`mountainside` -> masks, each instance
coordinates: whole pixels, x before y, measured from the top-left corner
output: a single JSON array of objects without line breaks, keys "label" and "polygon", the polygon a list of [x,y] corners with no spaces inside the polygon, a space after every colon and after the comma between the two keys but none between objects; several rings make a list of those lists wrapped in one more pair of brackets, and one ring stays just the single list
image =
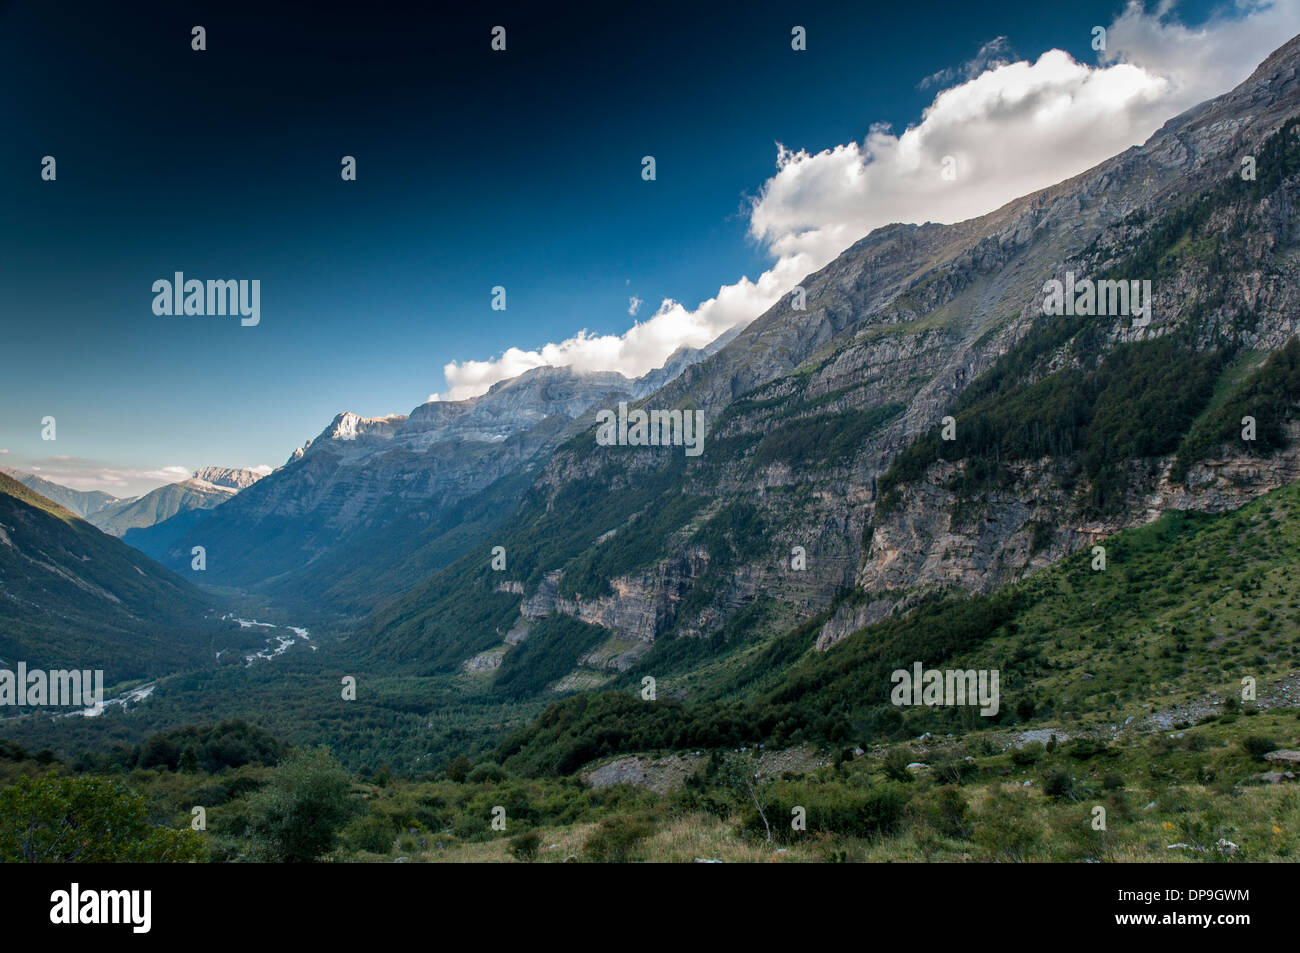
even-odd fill
[{"label": "mountainside", "polygon": [[251,486],[261,478],[261,474],[251,470],[234,468],[208,467],[199,470],[189,479],[158,488],[140,497],[111,505],[92,515],[90,522],[105,532],[121,538],[129,544],[154,558],[162,558],[171,546],[209,510],[225,504],[240,491]]},{"label": "mountainside", "polygon": [[80,517],[86,518],[122,501],[102,491],[78,491],[51,482],[33,474],[10,467],[0,467],[0,472],[12,478]]},{"label": "mountainside", "polygon": [[104,669],[106,685],[199,664],[210,659],[210,642],[231,627],[208,619],[213,605],[197,589],[138,552],[9,477],[0,474],[0,656],[7,664],[25,661],[30,668]]},{"label": "mountainside", "polygon": [[614,372],[580,373],[567,368],[540,367],[493,386],[485,395],[463,401],[430,401],[407,414],[370,419],[343,412],[316,438],[294,452],[285,465],[209,517],[196,523],[166,554],[169,565],[185,566],[192,545],[204,545],[209,550],[211,580],[295,599],[310,589],[310,598],[346,611],[362,612],[454,559],[478,533],[506,518],[517,499],[513,485],[570,432],[575,420],[598,402],[642,397],[730,339],[728,334],[707,349],[679,349],[662,368],[634,381]]},{"label": "mountainside", "polygon": [[[559,614],[599,628],[556,688],[593,687],[620,671],[678,677],[805,621],[851,588],[861,597],[842,603],[811,637],[821,649],[915,601],[917,588],[955,586],[986,591],[1029,574],[1123,527],[1146,523],[1168,509],[1229,510],[1296,477],[1289,416],[1299,394],[1287,341],[1295,334],[1297,142],[1299,40],[1275,52],[1240,88],[1168,122],[1150,140],[1077,177],[960,224],[879,228],[806,282],[807,311],[780,302],[719,350],[643,401],[645,409],[702,409],[709,429],[702,457],[686,457],[680,447],[597,446],[591,409],[533,478],[516,512],[462,558],[374,615],[361,640],[377,665],[396,659],[430,669],[506,670],[534,625]],[[1152,283],[1148,322],[1134,313],[1046,316],[1047,282],[1070,276]],[[1258,441],[1236,438],[1247,412],[1258,421]],[[506,571],[491,570],[489,549],[500,544],[508,554]],[[942,439],[942,417],[955,415],[954,440]],[[1255,178],[1241,175],[1246,155],[1254,157]]]}]

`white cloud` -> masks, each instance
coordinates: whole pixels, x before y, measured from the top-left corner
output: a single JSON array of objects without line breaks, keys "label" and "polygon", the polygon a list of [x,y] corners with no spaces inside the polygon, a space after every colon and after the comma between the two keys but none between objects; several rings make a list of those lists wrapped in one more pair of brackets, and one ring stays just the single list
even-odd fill
[{"label": "white cloud", "polygon": [[0,455],[4,455],[9,453],[9,450],[6,448],[2,448],[4,449],[0,449]]},{"label": "white cloud", "polygon": [[967,80],[973,79],[987,70],[1012,62],[1016,58],[1007,37],[999,36],[983,45],[975,57],[959,68],[946,68],[922,80],[918,85],[918,89],[944,88],[963,78]]},{"label": "white cloud", "polygon": [[629,298],[628,315],[634,317],[636,316],[644,302],[640,297],[634,295]]},{"label": "white cloud", "polygon": [[141,494],[159,486],[188,479],[193,469],[177,465],[138,469],[113,467],[99,461],[65,455],[53,455],[36,461],[23,468],[52,482],[68,488],[85,491],[98,490],[117,496],[128,496]]},{"label": "white cloud", "polygon": [[[803,279],[878,226],[890,223],[956,222],[992,211],[1010,200],[1071,177],[1149,137],[1167,119],[1238,84],[1274,49],[1300,31],[1300,0],[1238,0],[1199,27],[1189,29],[1176,20],[1174,3],[1167,0],[1151,14],[1132,1],[1108,29],[1107,46],[1096,66],[1078,62],[1061,50],[1048,50],[1034,60],[1005,61],[1010,49],[999,39],[985,45],[969,70],[953,73],[953,78],[990,67],[938,94],[917,123],[899,135],[874,125],[865,140],[815,152],[777,145],[777,169],[751,205],[750,232],[773,256],[776,262],[755,281],[743,277],[692,309],[666,298],[652,317],[618,336],[582,333],[528,352],[513,346],[493,360],[446,364],[447,399],[461,399],[485,392],[492,384],[546,363],[584,370],[615,370],[636,377],[658,367],[678,346],[703,346],[730,328],[753,320]],[[955,162],[955,180],[942,176],[946,156]],[[943,73],[924,81],[937,86]]]},{"label": "white cloud", "polygon": [[266,476],[273,472],[273,467],[263,464],[258,466],[248,467],[247,469],[262,476]]}]

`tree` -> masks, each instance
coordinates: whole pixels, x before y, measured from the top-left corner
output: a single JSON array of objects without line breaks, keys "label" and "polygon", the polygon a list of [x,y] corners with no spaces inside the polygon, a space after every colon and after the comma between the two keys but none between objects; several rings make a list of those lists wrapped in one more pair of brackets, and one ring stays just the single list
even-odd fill
[{"label": "tree", "polygon": [[744,756],[728,757],[722,764],[718,773],[718,778],[721,785],[751,802],[764,826],[766,838],[770,843],[772,839],[771,827],[766,814],[767,797],[760,797],[762,780],[759,760],[755,752],[751,752]]},{"label": "tree", "polygon": [[462,754],[451,759],[446,768],[446,774],[449,779],[458,783],[464,782],[473,765],[469,758]]},{"label": "tree", "polygon": [[313,862],[333,849],[338,831],[360,811],[351,794],[351,778],[325,747],[301,750],[274,769],[267,785],[250,798],[250,811],[255,817],[250,828],[261,850],[269,859],[279,862]]},{"label": "tree", "polygon": [[106,778],[26,777],[0,792],[0,862],[69,862],[88,863],[115,862],[192,862],[206,859],[201,835],[191,829],[173,830],[150,823],[142,798]]}]

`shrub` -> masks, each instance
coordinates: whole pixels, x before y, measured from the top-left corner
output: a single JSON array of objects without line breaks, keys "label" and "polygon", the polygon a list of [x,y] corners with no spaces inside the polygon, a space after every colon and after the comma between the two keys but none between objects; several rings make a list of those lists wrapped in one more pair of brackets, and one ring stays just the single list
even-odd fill
[{"label": "shrub", "polygon": [[1028,860],[1041,841],[1042,827],[1032,812],[1033,806],[1027,793],[1020,790],[1011,792],[998,788],[988,800],[973,827],[972,840],[984,849],[991,860],[1021,861]]},{"label": "shrub", "polygon": [[123,862],[189,862],[201,860],[206,856],[200,836],[190,829],[172,830],[149,823],[143,799],[106,778],[26,777],[0,792],[0,862],[118,863]]},{"label": "shrub", "polygon": [[912,782],[912,776],[907,767],[914,759],[911,752],[905,749],[893,749],[888,754],[882,764],[883,771],[888,778],[905,783]]},{"label": "shrub", "polygon": [[374,811],[354,821],[343,830],[341,837],[343,843],[354,850],[375,853],[385,853],[391,849],[394,841],[395,830],[390,820],[381,813]]},{"label": "shrub", "polygon": [[958,787],[951,785],[945,785],[936,789],[927,795],[916,799],[910,806],[910,812],[916,821],[948,837],[966,837],[968,833],[968,806],[964,796]]},{"label": "shrub", "polygon": [[625,817],[611,817],[603,820],[584,845],[584,853],[593,861],[601,863],[623,863],[635,859],[635,851],[640,842],[649,837],[655,832],[654,826],[647,821]]},{"label": "shrub", "polygon": [[350,795],[351,782],[348,774],[323,747],[301,751],[273,770],[269,784],[250,797],[250,809],[253,815],[252,832],[262,852],[276,862],[310,862],[329,852],[334,846],[337,833],[356,812],[357,808]]},{"label": "shrub", "polygon": [[1011,752],[1011,759],[1014,764],[1021,766],[1029,766],[1034,764],[1043,756],[1044,748],[1042,742],[1032,742]]},{"label": "shrub", "polygon": [[1242,740],[1241,745],[1244,751],[1254,760],[1263,760],[1265,755],[1279,747],[1274,738],[1258,735],[1250,735]]},{"label": "shrub", "polygon": [[539,852],[541,840],[540,835],[534,831],[527,831],[512,838],[509,844],[509,850],[512,856],[518,861],[527,863],[535,860]]},{"label": "shrub", "polygon": [[467,774],[466,779],[469,783],[498,783],[506,780],[506,773],[499,765],[490,762],[477,765]]},{"label": "shrub", "polygon": [[[804,834],[791,827],[792,809],[797,806],[805,809],[808,832],[825,833],[849,837],[868,837],[897,830],[903,816],[906,800],[897,785],[892,784],[870,787],[844,782],[811,783],[802,781],[776,781],[764,789],[765,801],[772,806],[766,810],[775,841],[790,841]],[[752,834],[765,835],[766,829],[758,812],[751,802],[742,809],[741,820],[742,828]]]},{"label": "shrub", "polygon": [[1077,760],[1087,760],[1106,751],[1105,746],[1090,738],[1077,738],[1070,742],[1067,749],[1069,756]]},{"label": "shrub", "polygon": [[1074,781],[1069,772],[1063,769],[1058,769],[1047,774],[1044,780],[1044,792],[1047,797],[1054,799],[1073,799],[1074,791]]}]

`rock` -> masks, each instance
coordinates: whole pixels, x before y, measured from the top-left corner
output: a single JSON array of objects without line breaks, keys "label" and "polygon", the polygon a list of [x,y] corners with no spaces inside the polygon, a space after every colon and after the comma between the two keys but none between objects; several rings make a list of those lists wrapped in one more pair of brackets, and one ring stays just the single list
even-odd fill
[{"label": "rock", "polygon": [[1297,775],[1293,772],[1274,772],[1267,772],[1257,775],[1257,779],[1270,784],[1279,784],[1288,781],[1294,780]]},{"label": "rock", "polygon": [[1300,765],[1300,751],[1280,749],[1270,752],[1265,755],[1265,760],[1272,764],[1295,765]]}]

